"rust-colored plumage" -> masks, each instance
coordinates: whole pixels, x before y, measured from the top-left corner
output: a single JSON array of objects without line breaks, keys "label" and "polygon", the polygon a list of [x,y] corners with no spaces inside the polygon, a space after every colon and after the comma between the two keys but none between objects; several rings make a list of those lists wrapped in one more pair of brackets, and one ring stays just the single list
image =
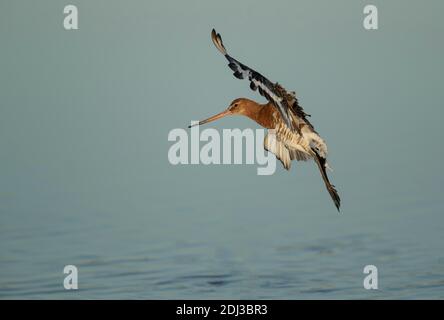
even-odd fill
[{"label": "rust-colored plumage", "polygon": [[273,83],[259,73],[241,63],[229,55],[223,44],[221,36],[213,29],[211,35],[213,42],[218,50],[224,55],[229,62],[228,66],[234,71],[234,76],[240,79],[247,79],[250,83],[250,88],[257,91],[269,101],[264,105],[245,98],[234,99],[226,110],[198,123],[201,125],[229,115],[243,115],[253,120],[261,126],[270,130],[264,140],[264,148],[276,155],[286,169],[290,169],[292,160],[304,161],[312,159],[316,162],[327,189],[338,211],[340,207],[340,198],[334,186],[330,183],[326,171],[328,165],[326,160],[327,154],[327,145],[308,120],[308,116],[299,104],[294,92],[289,92],[277,83]]}]

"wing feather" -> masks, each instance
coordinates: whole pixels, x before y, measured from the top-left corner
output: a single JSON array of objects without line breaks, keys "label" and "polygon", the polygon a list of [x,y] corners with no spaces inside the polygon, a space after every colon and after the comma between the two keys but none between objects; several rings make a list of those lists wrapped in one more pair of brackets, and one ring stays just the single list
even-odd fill
[{"label": "wing feather", "polygon": [[291,166],[291,160],[290,152],[282,141],[278,139],[274,133],[267,133],[267,134],[264,139],[264,149],[272,153],[276,156],[276,158],[280,160],[286,170],[289,170]]},{"label": "wing feather", "polygon": [[212,40],[217,49],[223,54],[228,61],[228,65],[233,72],[234,76],[239,79],[246,79],[250,81],[250,88],[254,91],[258,90],[260,94],[273,104],[280,112],[287,126],[292,129],[295,129],[291,119],[289,108],[291,107],[288,102],[282,91],[282,87],[273,83],[258,72],[243,64],[229,55],[228,54],[226,49],[223,44],[221,36],[213,29],[211,34]]}]

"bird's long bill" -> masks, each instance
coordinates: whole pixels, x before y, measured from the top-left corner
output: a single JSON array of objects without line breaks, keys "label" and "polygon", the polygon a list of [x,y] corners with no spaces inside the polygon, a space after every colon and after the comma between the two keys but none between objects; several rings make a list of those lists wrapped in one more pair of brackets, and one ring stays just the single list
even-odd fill
[{"label": "bird's long bill", "polygon": [[229,115],[232,113],[227,109],[228,110],[226,110],[211,117],[194,124],[189,126],[189,128],[190,128],[196,125],[200,125],[199,126],[207,123],[212,122],[219,119]]}]

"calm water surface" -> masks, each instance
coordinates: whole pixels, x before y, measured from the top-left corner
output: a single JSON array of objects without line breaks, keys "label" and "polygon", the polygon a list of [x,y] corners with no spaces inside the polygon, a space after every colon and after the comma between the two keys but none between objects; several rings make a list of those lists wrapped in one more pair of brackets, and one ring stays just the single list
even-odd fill
[{"label": "calm water surface", "polygon": [[[309,220],[311,233],[298,226],[308,217],[298,217],[298,213],[284,214],[268,212],[235,213],[221,216],[184,210],[172,216],[170,221],[153,221],[142,215],[126,219],[116,218],[120,223],[112,223],[109,216],[104,215],[99,219],[79,214],[64,217],[42,214],[45,218],[37,223],[29,223],[26,216],[11,216],[6,228],[2,227],[0,239],[2,253],[0,261],[0,297],[5,298],[109,299],[182,298],[241,298],[313,299],[373,298],[410,299],[444,298],[444,254],[441,249],[442,231],[430,220],[434,214],[423,216],[412,214],[390,221],[381,227],[378,222],[365,219],[360,229],[346,230],[354,218],[332,212]],[[68,291],[63,290],[63,266],[74,263],[79,269],[79,291]],[[379,273],[379,290],[368,291],[363,288],[363,267],[368,264],[377,265]],[[417,237],[423,227],[430,231]]]}]

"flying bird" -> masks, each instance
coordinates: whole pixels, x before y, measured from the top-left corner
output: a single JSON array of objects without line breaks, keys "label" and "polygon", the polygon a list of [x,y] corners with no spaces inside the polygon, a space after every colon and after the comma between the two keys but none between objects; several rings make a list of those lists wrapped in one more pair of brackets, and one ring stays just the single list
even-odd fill
[{"label": "flying bird", "polygon": [[336,189],[330,182],[326,171],[329,167],[327,161],[327,146],[325,142],[316,131],[308,119],[308,115],[299,104],[295,92],[290,92],[283,88],[280,84],[272,82],[259,73],[230,56],[223,44],[221,36],[213,29],[211,33],[212,40],[217,49],[223,54],[228,61],[228,65],[236,78],[248,80],[253,91],[257,91],[269,101],[263,105],[245,98],[239,98],[232,101],[226,110],[211,117],[196,123],[196,125],[202,125],[229,115],[243,115],[253,120],[261,126],[269,130],[264,140],[264,148],[275,155],[281,162],[286,170],[290,170],[291,160],[304,161],[313,159],[318,167],[326,187],[338,211],[340,207],[340,198]]}]

